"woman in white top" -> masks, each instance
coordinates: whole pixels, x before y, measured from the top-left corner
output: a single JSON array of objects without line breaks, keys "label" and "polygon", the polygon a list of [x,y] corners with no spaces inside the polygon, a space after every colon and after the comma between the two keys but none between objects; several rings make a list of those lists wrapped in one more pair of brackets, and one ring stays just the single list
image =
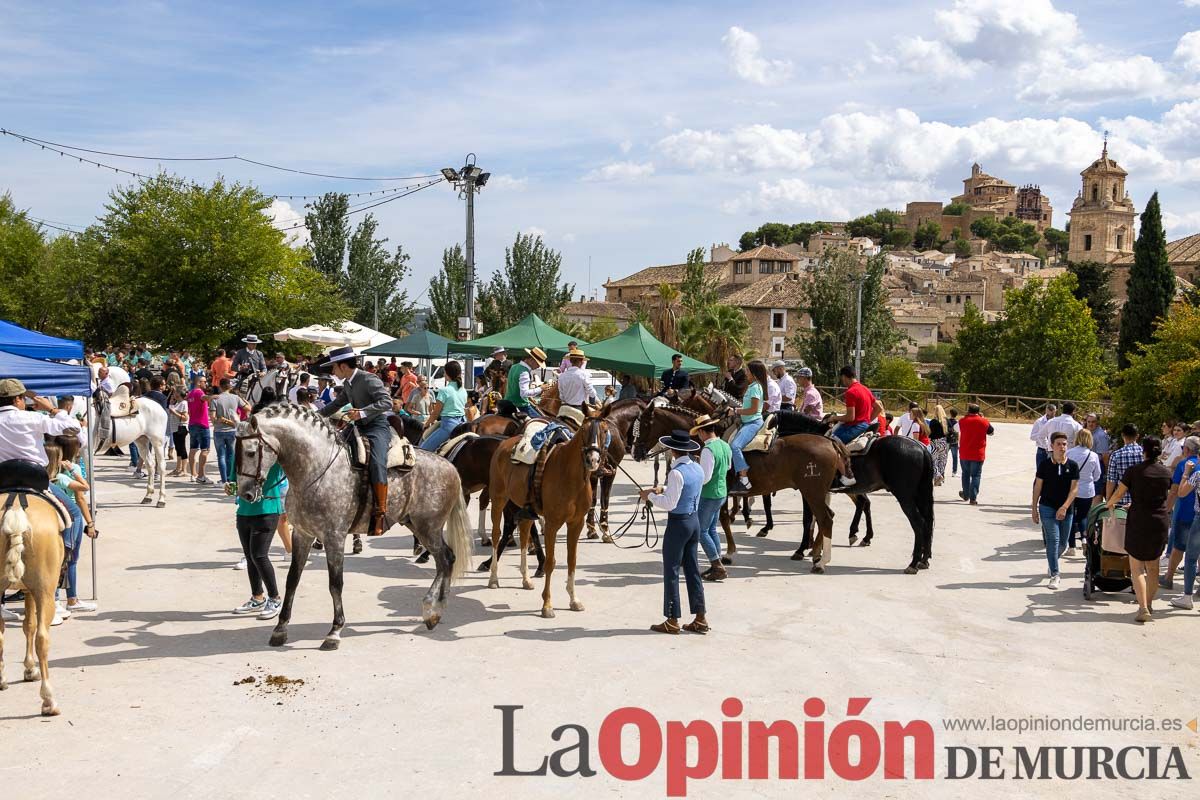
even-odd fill
[{"label": "woman in white top", "polygon": [[172,438],[176,462],[176,468],[168,475],[172,477],[179,477],[183,475],[188,466],[188,451],[187,447],[188,427],[188,409],[185,394],[180,383],[171,388],[170,397],[171,402],[168,408],[168,431]]},{"label": "woman in white top", "polygon": [[1078,489],[1074,503],[1074,508],[1067,555],[1076,555],[1076,534],[1082,537],[1085,533],[1089,511],[1095,502],[1104,498],[1096,496],[1096,482],[1101,478],[1103,471],[1100,456],[1092,450],[1094,444],[1091,432],[1084,428],[1076,432],[1074,442],[1075,446],[1068,450],[1067,457],[1079,467]]}]

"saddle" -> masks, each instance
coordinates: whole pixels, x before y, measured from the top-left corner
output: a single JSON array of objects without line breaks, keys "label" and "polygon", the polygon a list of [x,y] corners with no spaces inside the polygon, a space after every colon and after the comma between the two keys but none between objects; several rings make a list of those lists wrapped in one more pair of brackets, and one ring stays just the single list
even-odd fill
[{"label": "saddle", "polygon": [[[748,452],[767,452],[773,444],[778,434],[776,423],[776,414],[772,413],[767,415],[763,425],[751,441],[742,448],[743,453]],[[736,425],[730,425],[722,437],[727,443],[732,441],[740,427]]]},{"label": "saddle", "polygon": [[138,412],[135,403],[135,399],[131,396],[128,384],[121,384],[116,389],[107,399],[110,410],[110,417],[114,419],[135,416]]},{"label": "saddle", "polygon": [[45,469],[34,463],[19,459],[11,459],[0,462],[0,494],[7,496],[2,508],[6,512],[19,497],[23,509],[28,507],[24,496],[35,495],[47,501],[57,512],[61,522],[60,531],[66,529],[71,523],[71,516],[65,506],[49,490],[49,479]]},{"label": "saddle", "polygon": [[549,457],[556,446],[570,440],[573,434],[569,427],[557,421],[536,418],[528,421],[521,435],[521,440],[513,450],[511,458],[512,463],[530,466],[529,475],[529,504],[518,512],[519,517],[534,518],[542,505],[542,486]]},{"label": "saddle", "polygon": [[880,438],[879,429],[879,423],[876,421],[871,423],[867,429],[861,434],[846,444],[847,453],[852,457],[865,455],[873,445]]},{"label": "saddle", "polygon": [[[397,422],[390,417],[391,437],[387,462],[388,469],[396,469],[402,472],[407,472],[415,466],[416,459],[415,454],[416,448],[397,429]],[[370,462],[371,442],[362,435],[357,426],[349,424],[344,435],[350,452],[352,466],[360,470],[366,470]]]},{"label": "saddle", "polygon": [[542,435],[552,426],[566,431],[566,427],[561,424],[545,418],[531,418],[526,421],[520,434],[521,439],[513,449],[511,456],[512,463],[532,465],[537,461],[539,451],[546,442],[547,437]]},{"label": "saddle", "polygon": [[437,454],[450,461],[454,460],[458,453],[466,443],[475,438],[480,438],[480,434],[469,431],[447,440],[437,451]]}]

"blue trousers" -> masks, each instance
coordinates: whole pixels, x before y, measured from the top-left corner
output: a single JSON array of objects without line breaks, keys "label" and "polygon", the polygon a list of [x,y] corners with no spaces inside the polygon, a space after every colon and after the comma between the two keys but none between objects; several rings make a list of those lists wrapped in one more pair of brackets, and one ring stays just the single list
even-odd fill
[{"label": "blue trousers", "polygon": [[1200,515],[1196,515],[1188,531],[1185,551],[1184,566],[1184,595],[1190,595],[1194,592],[1197,573],[1197,566],[1200,559]]},{"label": "blue trousers", "polygon": [[1040,466],[1050,455],[1048,451],[1040,447],[1038,447],[1035,454],[1035,470],[1040,467]]},{"label": "blue trousers", "polygon": [[961,477],[963,494],[967,500],[973,500],[977,499],[980,485],[983,461],[964,460],[961,461]]},{"label": "blue trousers", "polygon": [[698,559],[699,524],[696,512],[689,515],[670,514],[663,539],[664,617],[679,619],[682,615],[678,583],[680,566],[683,567],[691,614],[705,613],[704,591]]},{"label": "blue trousers", "polygon": [[130,467],[140,467],[140,452],[136,444],[132,442],[129,443]]},{"label": "blue trousers", "polygon": [[952,474],[956,474],[959,470],[959,444],[951,444],[950,449],[952,460]]},{"label": "blue trousers", "polygon": [[1039,516],[1042,529],[1048,565],[1051,576],[1059,575],[1059,559],[1066,548],[1072,524],[1074,509],[1068,512],[1063,520],[1056,519],[1057,508],[1039,503]]},{"label": "blue trousers", "polygon": [[363,436],[371,442],[371,454],[368,466],[368,474],[371,482],[375,484],[384,484],[388,483],[387,468],[387,461],[391,438],[391,428],[384,415],[379,415],[364,423],[355,423],[361,425],[360,430]]},{"label": "blue trousers", "polygon": [[834,430],[833,435],[844,443],[848,443],[865,431],[869,426],[869,422],[863,422],[859,423],[847,424],[844,423]]},{"label": "blue trousers", "polygon": [[697,515],[699,526],[699,542],[707,558],[714,562],[720,557],[721,545],[717,527],[721,509],[725,502],[725,498],[708,498],[700,497]]},{"label": "blue trousers", "polygon": [[235,454],[236,431],[232,430],[215,430],[213,434],[220,478],[223,483],[236,481],[235,470]]},{"label": "blue trousers", "polygon": [[761,416],[749,421],[743,421],[739,429],[730,442],[732,453],[732,464],[735,471],[740,472],[749,468],[742,452],[742,448],[749,444],[762,427],[765,421]]},{"label": "blue trousers", "polygon": [[464,421],[464,416],[454,416],[448,417],[444,416],[439,419],[438,424],[421,443],[420,448],[427,451],[435,451],[449,439],[452,431]]},{"label": "blue trousers", "polygon": [[51,483],[49,488],[52,493],[70,511],[71,523],[62,533],[64,544],[68,551],[67,558],[67,598],[77,598],[77,565],[80,553],[85,523],[82,514],[75,503],[75,498],[73,494],[69,494],[56,484]]}]

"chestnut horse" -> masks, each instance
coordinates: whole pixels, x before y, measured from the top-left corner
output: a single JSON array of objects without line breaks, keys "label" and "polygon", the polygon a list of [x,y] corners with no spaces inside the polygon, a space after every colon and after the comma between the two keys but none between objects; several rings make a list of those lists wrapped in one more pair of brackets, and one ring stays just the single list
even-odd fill
[{"label": "chestnut horse", "polygon": [[[567,442],[555,446],[546,458],[541,498],[531,497],[530,476],[534,466],[511,463],[511,453],[520,439],[513,437],[500,444],[492,460],[490,490],[492,505],[492,561],[488,588],[497,588],[499,584],[497,576],[502,515],[506,504],[511,503],[524,511],[529,509],[545,518],[544,538],[546,553],[541,615],[547,619],[555,616],[551,601],[551,582],[555,564],[555,549],[558,530],[565,525],[567,529],[567,586],[571,610],[582,611],[584,607],[576,595],[574,578],[579,538],[587,511],[592,502],[591,478],[602,462],[605,449],[612,435],[611,423],[599,418],[588,418]],[[522,588],[532,589],[533,585],[528,576],[527,555],[531,523],[528,513],[522,513],[519,518]]]}]

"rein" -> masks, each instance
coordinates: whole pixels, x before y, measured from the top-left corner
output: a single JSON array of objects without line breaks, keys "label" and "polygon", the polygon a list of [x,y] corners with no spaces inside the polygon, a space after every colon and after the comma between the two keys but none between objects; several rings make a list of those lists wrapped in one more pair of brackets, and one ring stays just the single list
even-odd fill
[{"label": "rein", "polygon": [[[267,449],[276,454],[276,459],[278,460],[278,451],[267,443],[262,433],[255,428],[254,434],[235,435],[236,448],[235,461],[237,468],[236,472],[238,476],[252,478],[260,488],[260,493],[267,489],[261,485],[265,483],[265,476],[262,471],[262,459],[260,451],[254,473],[250,474],[241,469],[242,459],[242,442],[246,440],[257,440],[262,448]],[[320,473],[300,490],[307,491],[326,474],[343,450],[341,445],[335,443],[332,456]]]},{"label": "rein", "polygon": [[[612,544],[620,549],[635,549],[641,547],[653,549],[659,545],[660,537],[652,503],[647,500],[640,504],[640,508],[635,508],[628,520],[616,529],[616,533],[610,534]],[[623,537],[640,518],[645,524],[643,538],[641,542],[626,546],[619,544],[617,540]],[[624,467],[619,464],[617,466],[635,486],[640,491],[643,487],[626,471]],[[660,464],[659,460],[656,456],[654,464],[655,468],[654,484],[658,484]],[[651,526],[654,532],[654,543],[650,542]]]}]

